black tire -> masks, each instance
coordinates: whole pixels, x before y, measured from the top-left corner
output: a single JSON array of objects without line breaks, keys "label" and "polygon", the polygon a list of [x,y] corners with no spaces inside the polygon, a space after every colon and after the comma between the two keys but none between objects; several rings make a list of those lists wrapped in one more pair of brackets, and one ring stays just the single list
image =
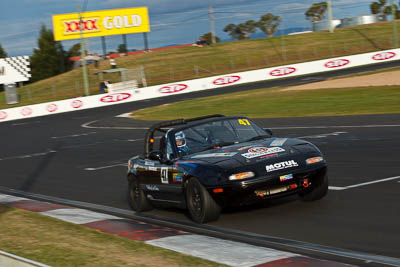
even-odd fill
[{"label": "black tire", "polygon": [[144,192],[143,189],[141,189],[137,180],[134,176],[131,180],[130,178],[129,187],[129,203],[132,209],[135,211],[139,212],[152,210],[152,206],[149,201],[146,197]]},{"label": "black tire", "polygon": [[299,194],[303,201],[315,201],[321,199],[327,195],[329,183],[327,174],[325,174],[325,175],[314,181],[313,182],[310,189],[304,191],[300,193]]},{"label": "black tire", "polygon": [[192,220],[198,223],[205,223],[217,220],[220,217],[221,207],[217,204],[204,187],[196,178],[191,178],[188,182],[186,189],[186,194],[187,206],[191,216]]}]

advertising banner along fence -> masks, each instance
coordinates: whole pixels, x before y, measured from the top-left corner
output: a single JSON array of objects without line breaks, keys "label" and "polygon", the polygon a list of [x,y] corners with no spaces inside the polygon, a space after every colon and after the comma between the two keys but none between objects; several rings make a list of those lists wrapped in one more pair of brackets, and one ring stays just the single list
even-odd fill
[{"label": "advertising banner along fence", "polygon": [[379,51],[368,53],[314,61],[289,65],[255,70],[183,81],[170,84],[165,84],[140,88],[133,86],[127,90],[103,94],[64,100],[21,107],[0,110],[0,122],[46,115],[98,107],[161,97],[178,94],[188,93],[205,90],[246,83],[283,78],[286,77],[298,76],[347,68],[396,60],[400,60],[400,49],[392,49],[394,50]]}]

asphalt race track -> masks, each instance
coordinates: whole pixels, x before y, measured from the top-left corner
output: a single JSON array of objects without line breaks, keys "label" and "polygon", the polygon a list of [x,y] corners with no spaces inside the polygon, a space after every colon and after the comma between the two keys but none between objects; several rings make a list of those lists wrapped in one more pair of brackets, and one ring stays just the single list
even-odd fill
[{"label": "asphalt race track", "polygon": [[[286,137],[300,137],[314,143],[322,150],[329,165],[330,190],[327,198],[313,203],[305,203],[294,197],[258,206],[224,211],[219,221],[210,224],[220,227],[324,245],[392,257],[400,258],[400,166],[400,114],[385,115],[263,119],[257,119],[258,124],[266,128],[272,128],[275,136]],[[129,210],[127,200],[126,163],[129,157],[143,153],[143,140],[145,129],[152,123],[132,120],[114,116],[141,108],[173,101],[249,88],[238,87],[151,100],[37,118],[0,123],[0,186],[39,194],[109,206]],[[162,209],[149,212],[160,217],[189,221],[186,211],[175,209]],[[286,83],[304,83],[304,78],[296,78]]]}]

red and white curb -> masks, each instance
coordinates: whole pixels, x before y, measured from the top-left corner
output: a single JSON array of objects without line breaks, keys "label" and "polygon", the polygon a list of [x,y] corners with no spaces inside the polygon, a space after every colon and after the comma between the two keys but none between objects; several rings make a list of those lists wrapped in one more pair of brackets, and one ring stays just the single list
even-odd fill
[{"label": "red and white curb", "polygon": [[336,266],[350,266],[350,265],[329,261],[322,260],[291,253],[268,248],[255,246],[239,242],[237,242],[180,231],[175,229],[110,215],[53,203],[39,201],[10,195],[0,194],[0,203],[13,207],[35,212],[68,222],[81,225],[104,232],[135,240],[139,240],[151,245],[175,251],[181,253],[232,266],[245,267],[255,266],[259,267],[276,266],[292,267],[306,265],[310,267],[319,266],[327,267]]}]

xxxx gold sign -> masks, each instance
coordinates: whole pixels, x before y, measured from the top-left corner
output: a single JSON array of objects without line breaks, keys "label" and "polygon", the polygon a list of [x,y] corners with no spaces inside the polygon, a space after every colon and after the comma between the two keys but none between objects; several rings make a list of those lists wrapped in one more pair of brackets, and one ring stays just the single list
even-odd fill
[{"label": "xxxx gold sign", "polygon": [[150,30],[150,25],[147,7],[140,7],[138,8],[116,9],[112,10],[94,11],[82,13],[82,21],[80,21],[78,13],[54,15],[52,17],[53,21],[54,37],[56,41],[75,39],[80,38],[80,33],[82,32],[84,38],[112,35],[119,35],[132,33],[149,32]]}]

